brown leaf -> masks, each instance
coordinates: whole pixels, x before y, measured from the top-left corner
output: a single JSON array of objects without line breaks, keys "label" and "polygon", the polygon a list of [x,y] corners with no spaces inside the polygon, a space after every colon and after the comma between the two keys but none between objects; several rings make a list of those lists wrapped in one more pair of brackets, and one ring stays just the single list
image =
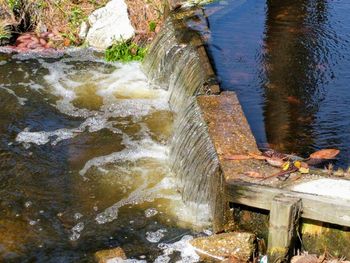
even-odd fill
[{"label": "brown leaf", "polygon": [[266,158],[266,161],[271,165],[277,167],[281,167],[284,163],[283,159],[277,158]]},{"label": "brown leaf", "polygon": [[332,159],[339,154],[340,151],[336,149],[325,149],[314,152],[310,156],[310,158],[315,159]]},{"label": "brown leaf", "polygon": [[294,96],[288,96],[287,99],[288,103],[297,105],[301,104],[301,100]]},{"label": "brown leaf", "polygon": [[233,155],[225,156],[225,159],[230,160],[246,160],[254,158],[248,155],[236,154],[237,155]]},{"label": "brown leaf", "polygon": [[253,153],[249,153],[249,157],[250,156],[255,159],[260,160],[265,160],[267,157],[260,154]]},{"label": "brown leaf", "polygon": [[273,158],[286,159],[288,156],[286,154],[278,152],[274,150],[269,150],[264,152],[263,151],[263,156],[270,157],[268,158]]},{"label": "brown leaf", "polygon": [[257,172],[253,171],[249,171],[247,172],[246,172],[243,174],[249,177],[256,178],[264,178],[264,176]]}]

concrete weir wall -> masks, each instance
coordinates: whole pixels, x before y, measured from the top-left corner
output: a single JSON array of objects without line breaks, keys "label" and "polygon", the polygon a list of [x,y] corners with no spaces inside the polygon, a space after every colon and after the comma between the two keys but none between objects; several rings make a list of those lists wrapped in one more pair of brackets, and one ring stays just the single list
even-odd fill
[{"label": "concrete weir wall", "polygon": [[[145,63],[145,68],[153,79],[171,91],[170,103],[177,116],[172,153],[174,162],[173,168],[179,174],[183,183],[183,196],[186,201],[208,202],[213,220],[213,227],[215,232],[238,230],[250,231],[265,239],[270,257],[286,259],[298,249],[316,253],[327,251],[336,256],[345,256],[350,258],[350,230],[350,201],[337,199],[331,196],[317,196],[311,193],[294,191],[293,187],[297,184],[318,180],[323,177],[314,174],[302,175],[294,173],[285,181],[272,176],[281,170],[271,166],[264,161],[255,159],[231,160],[227,157],[234,155],[260,154],[260,152],[235,92],[221,92],[205,48],[206,44],[200,33],[189,26],[187,22],[206,23],[200,8],[181,9],[179,1],[166,2],[168,18],[162,31],[154,42]],[[205,24],[198,28],[206,28]]]}]

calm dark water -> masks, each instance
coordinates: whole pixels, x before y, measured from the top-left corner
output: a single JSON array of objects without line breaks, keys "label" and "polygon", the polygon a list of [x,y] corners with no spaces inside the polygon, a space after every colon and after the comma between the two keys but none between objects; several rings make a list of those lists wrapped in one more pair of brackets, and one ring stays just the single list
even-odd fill
[{"label": "calm dark water", "polygon": [[223,89],[236,91],[258,142],[262,147],[267,146],[282,151],[306,156],[311,152],[321,148],[339,148],[341,152],[337,165],[347,167],[350,163],[350,83],[350,2],[346,0],[296,0],[274,1],[239,0],[235,1],[220,1],[207,7],[206,12],[210,29],[209,49],[222,85]]}]

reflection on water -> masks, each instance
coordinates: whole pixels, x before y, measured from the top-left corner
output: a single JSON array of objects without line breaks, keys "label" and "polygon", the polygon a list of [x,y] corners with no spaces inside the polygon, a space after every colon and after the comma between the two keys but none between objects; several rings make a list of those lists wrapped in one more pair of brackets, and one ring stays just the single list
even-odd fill
[{"label": "reflection on water", "polygon": [[128,257],[150,261],[160,258],[181,259],[182,254],[188,257],[190,262],[197,262],[198,256],[185,248],[188,241],[194,233],[190,226],[197,223],[202,228],[206,218],[205,214],[195,215],[190,207],[183,206],[180,195],[175,191],[175,182],[168,165],[168,140],[172,131],[173,114],[169,109],[167,92],[151,86],[138,64],[108,64],[80,53],[58,59],[48,58],[25,58],[2,55],[0,66],[0,120],[0,261],[21,262],[90,262],[94,251],[111,247],[122,246]]},{"label": "reflection on water", "polygon": [[212,34],[209,45],[223,88],[237,91],[258,142],[262,144],[267,141],[270,146],[280,151],[297,153],[304,156],[318,148],[338,148],[342,151],[338,165],[350,165],[349,149],[350,145],[350,113],[347,109],[350,101],[350,93],[348,89],[350,54],[350,3],[345,0],[330,1],[319,0],[256,1],[247,0],[245,1],[221,1],[208,7],[206,11],[209,15],[209,23]]}]

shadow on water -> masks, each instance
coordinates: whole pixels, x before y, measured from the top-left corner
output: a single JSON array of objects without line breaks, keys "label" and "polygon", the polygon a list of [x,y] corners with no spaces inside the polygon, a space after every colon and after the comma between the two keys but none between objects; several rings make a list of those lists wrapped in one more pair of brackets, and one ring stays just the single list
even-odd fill
[{"label": "shadow on water", "polygon": [[208,46],[223,88],[236,91],[258,142],[263,147],[268,146],[280,151],[294,153],[304,156],[319,148],[339,148],[341,152],[337,166],[348,166],[350,162],[348,153],[350,148],[350,114],[348,110],[350,95],[348,83],[350,76],[348,69],[350,60],[350,19],[349,15],[350,3],[344,0],[332,1],[317,0],[277,1],[247,1],[220,1],[205,8],[211,33]]}]

